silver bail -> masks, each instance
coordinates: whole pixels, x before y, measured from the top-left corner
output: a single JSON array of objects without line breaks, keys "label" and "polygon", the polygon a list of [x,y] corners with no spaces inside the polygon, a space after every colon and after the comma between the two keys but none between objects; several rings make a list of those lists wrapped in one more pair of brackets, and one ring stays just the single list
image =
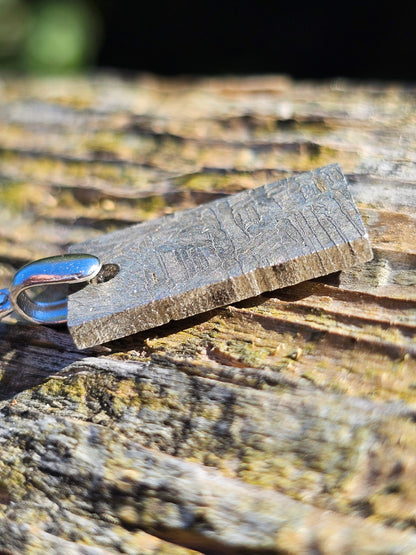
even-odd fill
[{"label": "silver bail", "polygon": [[0,290],[0,319],[14,310],[26,320],[33,323],[46,324],[54,324],[65,323],[67,319],[67,306],[68,302],[67,287],[59,287],[60,285],[73,284],[89,281],[97,275],[101,268],[100,260],[94,256],[86,254],[67,254],[43,259],[32,262],[19,269],[15,275],[10,290],[4,289]]}]

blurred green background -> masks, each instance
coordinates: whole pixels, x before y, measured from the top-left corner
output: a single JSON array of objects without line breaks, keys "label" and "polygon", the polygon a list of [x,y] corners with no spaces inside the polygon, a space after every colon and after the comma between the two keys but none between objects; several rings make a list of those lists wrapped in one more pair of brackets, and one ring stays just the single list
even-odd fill
[{"label": "blurred green background", "polygon": [[0,71],[7,70],[40,74],[78,72],[98,68],[110,68],[126,72],[148,72],[165,75],[180,75],[282,73],[298,78],[314,79],[340,77],[416,81],[416,42],[415,38],[416,2],[407,0],[388,0],[382,3],[371,0],[349,0],[342,4],[342,9],[332,0],[311,1],[257,0],[0,0]]},{"label": "blurred green background", "polygon": [[102,17],[95,3],[81,0],[0,0],[0,68],[5,69],[38,73],[61,73],[77,71],[85,69],[94,64],[102,36]]}]

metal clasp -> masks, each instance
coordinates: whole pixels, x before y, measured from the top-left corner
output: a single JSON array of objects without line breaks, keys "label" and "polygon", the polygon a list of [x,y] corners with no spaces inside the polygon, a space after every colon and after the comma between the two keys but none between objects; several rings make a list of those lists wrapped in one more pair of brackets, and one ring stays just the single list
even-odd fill
[{"label": "metal clasp", "polygon": [[101,263],[97,257],[87,254],[67,254],[43,259],[32,262],[19,269],[15,275],[10,290],[0,289],[0,319],[14,310],[28,322],[43,324],[54,324],[65,323],[67,319],[67,307],[68,297],[67,288],[68,284],[74,284],[89,281],[97,275],[101,268]]}]

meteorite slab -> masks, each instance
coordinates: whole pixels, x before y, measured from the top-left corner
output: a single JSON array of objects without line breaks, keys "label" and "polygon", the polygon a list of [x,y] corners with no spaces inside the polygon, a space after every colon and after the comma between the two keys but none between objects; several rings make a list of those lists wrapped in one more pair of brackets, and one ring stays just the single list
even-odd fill
[{"label": "meteorite slab", "polygon": [[117,264],[119,273],[104,283],[92,283],[70,294],[68,310],[68,327],[77,346],[81,348],[99,344],[248,298],[269,291],[344,269],[371,259],[372,254],[365,229],[339,165],[332,165],[240,193],[194,208],[130,227],[71,247],[70,252],[86,252],[99,257],[103,264]]}]

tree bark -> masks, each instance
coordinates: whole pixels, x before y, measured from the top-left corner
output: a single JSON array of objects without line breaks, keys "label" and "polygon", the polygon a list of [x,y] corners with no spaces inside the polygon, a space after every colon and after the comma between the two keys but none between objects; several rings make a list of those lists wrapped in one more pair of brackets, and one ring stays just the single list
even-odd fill
[{"label": "tree bark", "polygon": [[88,78],[36,79],[4,77],[0,90],[0,288],[9,285],[13,272],[26,261],[66,251],[67,246],[117,229],[336,161],[349,177],[352,192],[368,229],[375,256],[370,263],[314,281],[310,281],[94,348],[77,350],[66,329],[24,325],[11,318],[0,326],[0,554],[173,554],[415,553],[416,389],[416,154],[416,91],[408,86],[357,85],[342,81],[321,84],[299,83],[278,76],[187,80],[171,80],[145,76],[125,80],[109,74]]}]

